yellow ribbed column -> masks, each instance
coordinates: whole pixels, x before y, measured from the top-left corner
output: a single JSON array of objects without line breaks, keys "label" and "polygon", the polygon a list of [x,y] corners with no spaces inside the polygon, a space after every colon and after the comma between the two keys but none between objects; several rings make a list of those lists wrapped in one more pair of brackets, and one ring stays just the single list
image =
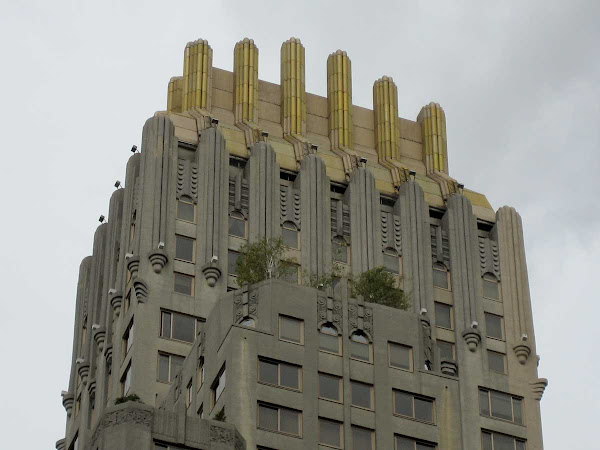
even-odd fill
[{"label": "yellow ribbed column", "polygon": [[183,101],[182,109],[185,111],[194,108],[210,110],[211,106],[212,84],[212,59],[213,53],[212,49],[206,40],[199,39],[186,45],[184,59],[183,88]]},{"label": "yellow ribbed column", "polygon": [[235,118],[237,122],[257,125],[258,121],[258,49],[251,39],[246,38],[236,43],[234,51],[234,96]]},{"label": "yellow ribbed column", "polygon": [[446,124],[445,113],[439,104],[432,102],[422,108],[418,116],[417,121],[421,126],[423,151],[426,168],[428,173],[435,172],[440,172],[448,174],[447,146],[446,133]]},{"label": "yellow ribbed column", "polygon": [[302,136],[306,134],[306,104],[305,81],[305,49],[300,40],[293,37],[283,43],[281,47],[281,100],[282,123],[284,135],[289,134]]},{"label": "yellow ribbed column", "polygon": [[353,147],[352,94],[351,62],[345,51],[338,50],[334,53],[330,54],[327,61],[327,79],[328,101],[329,123],[329,132],[332,148],[336,149],[351,148]]},{"label": "yellow ribbed column", "polygon": [[375,135],[377,151],[380,161],[387,159],[399,160],[399,129],[398,106],[398,94],[397,87],[391,77],[383,76],[374,83],[373,88],[373,106],[375,122]]},{"label": "yellow ribbed column", "polygon": [[183,94],[183,77],[172,77],[169,82],[168,88],[167,111],[170,112],[174,112],[178,113],[182,112]]}]

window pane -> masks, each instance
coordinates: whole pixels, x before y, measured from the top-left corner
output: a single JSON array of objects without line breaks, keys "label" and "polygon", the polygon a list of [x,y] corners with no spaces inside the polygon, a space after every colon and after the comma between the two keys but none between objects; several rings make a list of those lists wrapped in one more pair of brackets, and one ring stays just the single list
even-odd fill
[{"label": "window pane", "polygon": [[357,359],[364,361],[370,361],[370,345],[368,344],[361,343],[351,340],[351,357]]},{"label": "window pane", "polygon": [[482,450],[493,450],[492,445],[492,443],[491,434],[487,433],[483,432],[485,433],[482,433]]},{"label": "window pane", "polygon": [[295,389],[299,389],[299,371],[297,366],[290,365],[284,364],[280,364],[279,368],[280,370],[280,384],[283,386]]},{"label": "window pane", "polygon": [[245,220],[237,216],[229,216],[229,234],[235,236],[239,237],[244,238],[246,237],[245,226]]},{"label": "window pane", "polygon": [[371,401],[371,386],[363,383],[355,382],[351,382],[352,400],[352,405],[370,409],[372,408]]},{"label": "window pane", "polygon": [[287,228],[285,225],[282,229],[282,240],[284,245],[291,248],[299,248],[298,241],[298,231]]},{"label": "window pane", "polygon": [[163,337],[170,338],[171,336],[171,314],[166,312],[162,312],[161,318],[162,316],[161,336]]},{"label": "window pane", "polygon": [[524,450],[526,449],[525,442],[521,441],[516,441],[516,450]]},{"label": "window pane", "polygon": [[435,302],[435,317],[436,325],[445,328],[452,329],[451,310],[451,306],[444,304]]},{"label": "window pane", "polygon": [[333,260],[339,262],[344,263],[348,263],[348,249],[346,244],[341,241],[344,241],[340,238],[336,238],[332,243],[332,250]]},{"label": "window pane", "polygon": [[519,399],[513,398],[513,406],[514,422],[519,423],[517,424],[522,424],[522,401]]},{"label": "window pane", "polygon": [[499,300],[499,285],[497,282],[484,279],[483,280],[483,293],[484,297],[496,300]]},{"label": "window pane", "polygon": [[511,396],[505,394],[492,391],[490,392],[491,408],[491,415],[494,417],[500,418],[513,421],[512,412],[512,400]]},{"label": "window pane", "polygon": [[488,391],[479,390],[479,394],[480,414],[488,416],[490,415],[489,406],[489,395]]},{"label": "window pane", "polygon": [[454,360],[453,344],[443,341],[437,341],[437,343],[439,354],[440,359],[453,360]]},{"label": "window pane", "polygon": [[194,239],[178,235],[176,237],[176,258],[179,259],[192,262],[193,261]]},{"label": "window pane", "polygon": [[247,317],[240,322],[240,326],[241,325],[254,328],[256,325],[256,323],[254,319],[249,317]]},{"label": "window pane", "polygon": [[155,450],[166,450],[169,448],[165,445],[159,444],[155,444]]},{"label": "window pane", "polygon": [[231,251],[228,251],[228,274],[232,275],[236,275],[237,273],[237,260],[239,256],[239,253]]},{"label": "window pane", "polygon": [[280,316],[280,337],[283,339],[298,343],[302,343],[301,336],[301,321],[296,319]]},{"label": "window pane", "polygon": [[217,386],[215,388],[215,402],[218,400],[224,390],[226,386],[226,370],[223,370],[220,375],[219,377]]},{"label": "window pane", "polygon": [[325,334],[321,331],[319,338],[319,345],[320,350],[322,350],[334,353],[339,354],[339,342],[340,340],[337,334],[337,330],[335,335]]},{"label": "window pane", "polygon": [[409,394],[402,392],[398,391],[394,391],[394,409],[395,413],[406,416],[413,417],[413,396]]},{"label": "window pane", "polygon": [[173,321],[172,338],[175,339],[193,343],[195,339],[195,318],[186,315],[174,313],[173,316]]},{"label": "window pane", "polygon": [[515,450],[515,439],[509,436],[501,434],[495,433],[493,435],[493,446],[494,450]]},{"label": "window pane", "polygon": [[192,295],[193,277],[191,276],[175,272],[175,281],[174,288],[175,292],[190,295]]},{"label": "window pane", "polygon": [[278,431],[278,409],[270,407],[263,405],[259,405],[259,427],[264,428],[269,430]]},{"label": "window pane", "polygon": [[297,435],[299,435],[299,414],[297,411],[281,408],[280,411],[280,431]]},{"label": "window pane", "polygon": [[383,252],[383,260],[384,266],[386,270],[394,274],[399,274],[400,270],[400,266],[399,261],[400,261],[399,256]]},{"label": "window pane", "polygon": [[433,445],[421,443],[416,443],[416,450],[426,450],[435,449],[435,446]]},{"label": "window pane", "polygon": [[271,384],[278,385],[278,365],[279,364],[267,361],[259,360],[259,381]]},{"label": "window pane", "polygon": [[373,448],[372,430],[367,429],[353,426],[352,429],[353,450],[372,450]]},{"label": "window pane", "polygon": [[399,436],[396,436],[396,450],[413,450],[415,449],[415,445],[414,440]]},{"label": "window pane", "polygon": [[324,419],[319,419],[319,443],[336,447],[341,447],[341,425],[340,423]]},{"label": "window pane", "polygon": [[178,201],[177,208],[177,219],[183,220],[191,222],[195,222],[195,216],[194,212],[195,208],[193,204],[181,201]]},{"label": "window pane", "polygon": [[180,356],[172,355],[171,356],[171,366],[170,381],[174,380],[175,377],[179,372],[183,364],[185,358]]},{"label": "window pane", "polygon": [[411,355],[411,349],[408,347],[396,344],[390,343],[389,347],[390,355],[390,365],[394,367],[410,370],[411,366],[410,353]]},{"label": "window pane", "polygon": [[158,377],[159,381],[166,382],[170,381],[169,380],[169,357],[168,355],[160,354],[159,357],[159,373]]},{"label": "window pane", "polygon": [[429,422],[433,422],[433,402],[423,399],[419,398],[415,398],[414,400],[415,418],[421,420]]},{"label": "window pane", "polygon": [[504,354],[499,353],[491,351],[488,351],[488,362],[490,370],[502,373],[506,373],[505,368],[505,358]]},{"label": "window pane", "polygon": [[447,271],[434,269],[433,272],[433,284],[435,287],[439,287],[444,289],[448,289],[448,275]]},{"label": "window pane", "polygon": [[337,401],[340,401],[340,385],[341,379],[337,377],[319,373],[319,395],[320,397]]},{"label": "window pane", "polygon": [[487,336],[492,338],[503,339],[502,324],[502,317],[493,314],[485,313],[486,326],[486,330]]}]

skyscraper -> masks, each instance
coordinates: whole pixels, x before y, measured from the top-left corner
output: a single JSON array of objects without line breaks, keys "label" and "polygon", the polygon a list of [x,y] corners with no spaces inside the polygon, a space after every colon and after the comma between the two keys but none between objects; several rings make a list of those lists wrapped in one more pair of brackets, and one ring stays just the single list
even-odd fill
[{"label": "skyscraper", "polygon": [[[520,215],[510,206],[494,211],[484,195],[468,189],[449,175],[445,113],[437,103],[424,105],[415,121],[398,118],[398,88],[390,77],[382,77],[373,84],[373,111],[352,105],[351,59],[339,49],[327,58],[327,99],[304,92],[304,46],[294,37],[281,45],[281,85],[258,80],[258,47],[248,38],[235,45],[233,73],[212,67],[212,49],[205,40],[192,41],[185,47],[183,75],[169,81],[167,111],[157,112],[144,126],[140,154],[135,149],[127,165],[124,189],[119,186],[110,199],[108,221],[97,228],[92,254],[81,262],[77,293],[72,366],[67,390],[61,395],[67,414],[66,436],[56,444],[58,450],[273,449],[283,450],[329,448],[359,449],[542,449],[542,435],[539,403],[548,381],[539,377]],[[281,237],[291,274],[239,287],[235,263],[244,244]],[[410,310],[395,309],[354,295],[346,279],[381,266],[391,273],[410,300]],[[330,287],[311,282],[331,275],[335,264],[340,272]]]}]

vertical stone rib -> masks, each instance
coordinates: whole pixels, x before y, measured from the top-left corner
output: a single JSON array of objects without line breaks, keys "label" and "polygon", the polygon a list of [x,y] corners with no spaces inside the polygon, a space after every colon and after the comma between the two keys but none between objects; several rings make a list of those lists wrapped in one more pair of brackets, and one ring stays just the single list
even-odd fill
[{"label": "vertical stone rib", "polygon": [[398,106],[398,94],[396,85],[391,77],[384,76],[375,82],[373,86],[373,105],[375,120],[375,134],[377,151],[380,161],[388,159],[397,160],[399,155],[399,129]]},{"label": "vertical stone rib", "polygon": [[199,109],[210,110],[211,106],[212,86],[212,59],[213,53],[212,49],[206,40],[200,39],[186,44],[184,56],[183,91],[183,111],[195,108]]},{"label": "vertical stone rib", "polygon": [[361,167],[352,172],[349,185],[351,224],[351,247],[352,269],[355,275],[379,266],[383,263],[381,248],[380,221],[372,219],[380,217],[379,194],[375,187],[375,178],[368,169]]},{"label": "vertical stone rib", "polygon": [[280,170],[274,150],[270,144],[263,142],[257,142],[252,147],[249,162],[250,182],[249,191],[249,240],[253,241],[265,238],[278,238],[281,234],[279,223],[279,174]]},{"label": "vertical stone rib", "polygon": [[169,82],[168,88],[167,109],[168,112],[181,113],[183,105],[183,97],[184,77],[172,77]]},{"label": "vertical stone rib", "polygon": [[421,125],[424,161],[427,169],[427,173],[440,172],[448,174],[446,127],[445,113],[439,104],[432,102],[422,108],[417,118],[417,122]]},{"label": "vertical stone rib", "polygon": [[324,162],[317,155],[308,155],[303,159],[300,171],[301,211],[302,232],[301,237],[301,261],[303,269],[311,275],[323,276],[331,271],[331,230],[330,181],[326,174],[326,168]]}]

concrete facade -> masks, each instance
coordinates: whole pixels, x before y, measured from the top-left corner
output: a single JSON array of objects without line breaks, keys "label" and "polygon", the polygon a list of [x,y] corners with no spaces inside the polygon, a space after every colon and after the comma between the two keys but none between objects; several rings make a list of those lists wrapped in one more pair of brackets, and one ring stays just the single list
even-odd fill
[{"label": "concrete facade", "polygon": [[[206,41],[195,41],[186,47],[183,77],[170,79],[167,111],[155,113],[144,125],[141,152],[133,154],[127,165],[125,187],[115,191],[110,200],[108,218],[95,232],[92,254],[81,262],[77,291],[72,363],[68,387],[61,396],[67,413],[66,433],[55,448],[100,450],[185,448],[204,449],[303,449],[307,448],[384,449],[543,449],[539,402],[548,381],[539,377],[521,219],[515,209],[505,206],[495,212],[484,195],[469,190],[449,175],[444,111],[437,103],[424,106],[415,122],[397,117],[397,86],[386,76],[374,83],[374,111],[352,106],[351,59],[341,50],[327,58],[328,99],[304,91],[304,47],[295,37],[282,44],[282,86],[258,80],[258,47],[248,38],[236,44],[234,73],[212,68],[212,50]],[[311,289],[309,277],[330,274],[339,241],[347,251],[345,263],[340,264],[344,275],[355,275],[386,264],[395,263],[413,307],[404,311],[353,298],[343,275],[333,289]],[[285,254],[297,262],[298,283],[274,279],[239,288],[231,263],[245,242],[281,237],[284,229],[298,234],[298,245],[290,245]],[[321,350],[322,343],[324,326],[338,333],[339,352]],[[290,372],[296,386],[277,384],[258,368]],[[322,389],[334,379],[340,385],[339,399],[325,398]],[[287,326],[301,328],[300,343],[285,338]],[[135,393],[137,400],[120,403]],[[404,407],[411,398],[412,413]]]}]

